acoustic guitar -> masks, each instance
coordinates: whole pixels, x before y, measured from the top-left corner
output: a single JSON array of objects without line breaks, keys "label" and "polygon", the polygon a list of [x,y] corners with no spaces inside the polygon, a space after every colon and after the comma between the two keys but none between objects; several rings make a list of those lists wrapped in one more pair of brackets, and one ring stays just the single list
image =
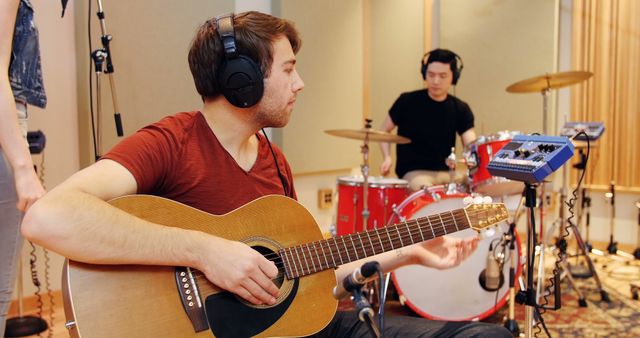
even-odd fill
[{"label": "acoustic guitar", "polygon": [[274,282],[281,289],[275,305],[253,305],[209,282],[200,271],[187,267],[128,265],[95,265],[67,260],[63,274],[63,296],[68,330],[73,337],[231,337],[304,336],[316,333],[328,324],[337,310],[337,302],[332,296],[332,290],[336,283],[334,269],[343,264],[469,228],[479,231],[507,219],[508,214],[504,204],[478,204],[363,232],[325,239],[310,213],[301,205],[289,197],[271,195],[257,199],[225,215],[213,215],[167,199],[145,195],[131,195],[111,200],[110,204],[140,218],[163,225],[200,231],[231,240],[244,242],[274,262],[280,271]]}]

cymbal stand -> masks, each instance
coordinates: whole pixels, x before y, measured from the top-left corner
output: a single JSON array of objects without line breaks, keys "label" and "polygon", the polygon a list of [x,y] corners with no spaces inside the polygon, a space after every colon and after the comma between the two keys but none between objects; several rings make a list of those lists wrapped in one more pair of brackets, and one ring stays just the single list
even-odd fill
[{"label": "cymbal stand", "polygon": [[[363,145],[361,147],[361,152],[363,155],[363,163],[361,166],[361,171],[363,175],[363,208],[362,212],[363,226],[363,230],[369,230],[368,221],[370,214],[368,207],[368,192],[369,160],[368,156],[369,152],[369,133],[365,137]],[[369,130],[372,128],[372,119],[365,119],[365,128]]]},{"label": "cymbal stand", "polygon": [[549,101],[549,97],[551,85],[548,79],[547,80],[547,87],[545,88],[541,91],[541,95],[543,96],[543,133],[544,135],[548,135],[547,131],[548,109]]},{"label": "cymbal stand", "polygon": [[[609,302],[610,300],[608,294],[603,288],[595,267],[588,254],[588,250],[578,228],[579,224],[568,227],[566,226],[567,218],[565,213],[566,207],[564,203],[567,199],[568,195],[567,178],[567,166],[565,165],[562,170],[562,184],[558,215],[559,229],[559,235],[556,241],[556,247],[559,251],[558,259],[560,260],[559,265],[561,269],[560,279],[567,278],[571,288],[575,291],[578,296],[578,302],[580,307],[587,307],[586,298],[577,286],[574,278],[586,278],[593,277],[595,281],[600,294],[602,301]],[[567,250],[568,244],[565,238],[569,228],[571,229],[578,247],[578,252],[574,257],[584,256],[586,263],[586,268],[582,265],[570,265],[567,259]]]},{"label": "cymbal stand", "polygon": [[598,250],[594,250],[593,249],[594,253],[602,255],[603,254],[615,255],[624,260],[632,260],[635,258],[633,255],[618,249],[618,242],[614,241],[615,225],[616,212],[615,207],[615,185],[614,181],[610,181],[610,187],[609,192],[605,193],[605,200],[609,203],[610,207],[609,217],[610,223],[610,240],[606,250],[608,252],[603,253]]},{"label": "cymbal stand", "polygon": [[635,259],[640,259],[640,200],[639,200],[635,202],[635,206],[638,210],[638,226],[637,239],[637,243],[636,241],[637,246],[633,253]]},{"label": "cymbal stand", "polygon": [[[614,241],[616,209],[615,211],[615,185],[614,181],[610,181],[610,187],[609,191],[605,195],[605,199],[609,202],[610,206],[610,240],[605,253],[595,249],[591,250],[596,254],[601,255],[611,259],[611,261],[616,261],[620,263],[628,263],[631,261],[635,260],[635,256],[631,254],[624,251],[618,249],[618,242]],[[604,266],[605,268],[609,267],[607,262]],[[613,272],[613,269],[610,271]]]}]

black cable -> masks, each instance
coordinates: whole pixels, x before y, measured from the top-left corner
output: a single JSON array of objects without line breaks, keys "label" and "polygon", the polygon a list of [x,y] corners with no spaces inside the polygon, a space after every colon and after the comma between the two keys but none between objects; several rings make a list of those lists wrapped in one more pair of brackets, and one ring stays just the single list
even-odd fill
[{"label": "black cable", "polygon": [[50,276],[50,259],[49,254],[47,249],[43,248],[45,271],[44,273],[45,277],[45,286],[50,305],[49,320],[49,325],[48,338],[52,338],[54,333],[53,326],[54,321],[55,317],[55,302],[53,293],[51,289]]},{"label": "black cable", "polygon": [[381,269],[377,269],[377,273],[379,282],[379,302],[378,321],[378,325],[380,332],[380,337],[384,337],[384,313],[386,298],[386,293],[383,293],[385,288],[385,283]]},{"label": "black cable", "polygon": [[293,196],[290,196],[289,191],[290,191],[289,186],[286,182],[286,181],[280,170],[280,169],[277,158],[267,135],[264,129],[265,128],[261,128],[262,132],[265,137],[266,140],[274,160],[276,167],[277,173],[280,179],[283,189],[285,197],[286,196],[293,198]]},{"label": "black cable", "polygon": [[[42,319],[43,309],[43,303],[41,294],[41,284],[38,278],[37,272],[35,264],[37,259],[36,252],[36,247],[30,240],[29,242],[31,249],[29,254],[30,256],[30,271],[32,283],[36,288],[34,295],[36,296],[36,300],[38,308],[37,317]],[[38,333],[39,336],[42,333]]]},{"label": "black cable", "polygon": [[[539,310],[542,308],[536,307],[535,306],[535,310],[538,316],[539,324],[541,324],[542,327],[547,335],[547,336],[551,338],[550,332],[549,332],[545,322],[542,316],[542,312]],[[537,326],[538,331],[533,335],[537,337],[538,334],[542,331],[538,325]]]},{"label": "black cable", "polygon": [[[569,216],[567,219],[568,226],[564,228],[564,233],[561,234],[561,240],[565,240],[570,236],[569,229],[571,227],[575,227],[573,220],[575,216],[575,204],[578,198],[578,191],[580,191],[585,175],[590,153],[590,146],[589,137],[584,130],[574,135],[572,139],[582,134],[585,136],[587,143],[587,153],[584,159],[584,165],[581,169],[581,174],[576,187],[572,192],[572,198],[567,201],[563,201],[568,208]],[[552,275],[548,280],[550,284],[545,289],[543,296],[543,303],[540,304],[540,310],[537,309],[540,317],[540,321],[548,335],[542,316],[547,311],[545,306],[549,304],[548,296],[552,293],[551,290],[561,285],[555,285],[555,275],[560,273],[562,268],[560,265],[564,258],[561,250],[558,250],[556,259]]]}]

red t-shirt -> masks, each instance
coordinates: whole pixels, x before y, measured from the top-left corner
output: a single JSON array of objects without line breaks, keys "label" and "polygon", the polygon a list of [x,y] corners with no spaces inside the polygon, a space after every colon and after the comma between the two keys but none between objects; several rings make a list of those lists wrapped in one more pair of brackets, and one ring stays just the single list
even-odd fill
[{"label": "red t-shirt", "polygon": [[[137,181],[139,194],[149,194],[165,197],[213,214],[223,214],[233,210],[259,197],[270,194],[285,194],[273,157],[266,139],[257,133],[259,143],[257,159],[252,168],[247,172],[241,168],[229,153],[223,148],[200,112],[184,112],[164,118],[158,122],[141,129],[118,144],[101,158],[113,160],[121,164],[131,172]],[[296,198],[290,167],[280,149],[272,145],[281,171],[287,186],[287,194],[291,197]]]}]

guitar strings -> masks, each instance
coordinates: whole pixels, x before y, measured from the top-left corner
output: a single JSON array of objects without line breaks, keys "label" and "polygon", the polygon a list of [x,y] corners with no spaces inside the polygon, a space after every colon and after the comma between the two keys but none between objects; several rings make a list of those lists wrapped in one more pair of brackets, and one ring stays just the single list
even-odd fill
[{"label": "guitar strings", "polygon": [[[200,279],[204,279],[204,284],[199,289],[201,293],[204,293],[216,291],[227,291],[218,287],[217,287],[207,279],[201,271],[194,269],[193,277],[200,283]],[[441,234],[437,231],[437,227],[439,230],[443,230],[448,226],[455,225],[455,220],[451,212],[451,220],[441,222],[440,221],[441,225],[436,227],[432,226],[433,231],[438,233],[435,237],[439,237],[448,233]],[[417,225],[418,228],[412,227],[410,231],[416,230],[418,231],[422,231],[420,228],[421,226],[418,220],[410,220],[402,223],[396,224],[391,226],[399,227],[403,225],[409,226],[413,226]],[[278,269],[279,273],[274,278],[270,280],[274,283],[284,278],[285,274],[282,270],[283,266],[279,266]],[[486,213],[487,210],[475,210],[475,215],[471,212],[467,211],[468,217],[476,217],[482,213]],[[321,269],[313,272],[322,271],[333,267],[331,266],[323,268],[321,263],[319,261]],[[309,273],[304,275],[312,274],[310,273],[311,266],[307,266]],[[314,244],[321,241],[315,241],[317,242],[307,243],[307,245]],[[431,216],[426,216],[429,217],[437,216],[441,217],[441,215],[435,215]],[[272,254],[269,256],[279,256],[276,254]],[[295,246],[286,249],[291,249],[297,247]],[[350,236],[354,234],[349,234],[344,236]],[[401,236],[406,238],[409,236]],[[466,229],[470,227],[464,228]]]},{"label": "guitar strings", "polygon": [[[416,233],[419,234],[422,232],[421,225],[417,220],[411,220],[406,222],[394,225],[392,227],[396,227],[396,231],[389,232],[389,227],[376,229],[372,231],[377,231],[381,229],[387,230],[387,235],[393,237],[391,240],[379,238],[386,244],[394,243],[399,240],[404,243],[403,239],[410,239],[412,240]],[[314,250],[318,255],[318,248],[315,243],[320,244],[320,248],[324,253],[324,246],[320,243],[326,241],[331,252],[336,252],[340,255],[345,254],[350,258],[351,249],[344,246],[344,250],[340,249],[336,240],[344,236],[333,238],[336,245],[332,246],[327,240],[322,240],[286,248],[291,252],[297,248],[298,249],[303,250],[299,252],[306,258],[307,254],[302,246],[307,245],[307,250],[308,252],[312,245]],[[455,221],[452,216],[449,216],[450,220],[443,221],[441,226],[432,226],[434,232],[438,232],[437,237],[447,234],[445,228],[455,224]],[[353,252],[359,260],[358,251],[354,246],[357,246],[353,240],[353,235],[359,235],[357,234],[348,234],[343,237],[348,237],[350,242],[354,243]],[[264,256],[271,261],[276,261],[280,259],[280,256],[276,253],[271,253]],[[400,228],[407,226],[411,227],[409,233]],[[405,235],[396,236],[399,229]],[[484,212],[486,210],[476,211],[476,214]],[[311,266],[308,265],[306,270],[310,271]],[[282,268],[282,265],[276,264],[278,268]],[[322,264],[319,260],[319,265],[324,269]],[[363,248],[366,257],[366,249]],[[344,260],[342,260],[340,264],[344,264]],[[331,248],[336,247],[337,251]],[[419,228],[414,228],[416,224]],[[360,241],[361,237],[356,240]],[[440,232],[444,230],[444,234]],[[478,216],[476,215],[469,215],[472,216]]]},{"label": "guitar strings", "polygon": [[[339,264],[326,266],[320,259],[319,253],[322,253],[326,263],[329,263],[326,257],[326,252],[322,242],[326,242],[329,249],[329,256],[334,256],[336,251],[342,259],[342,254],[346,254],[350,261],[354,261],[348,253],[354,253],[357,261],[359,258],[356,241],[360,241],[365,255],[361,258],[369,257],[360,237],[355,241],[353,239],[354,235],[360,236],[361,234],[350,234],[333,238],[335,247],[328,243],[329,239],[316,241],[295,246],[283,249],[291,253],[293,250],[300,249],[303,256],[306,267],[301,267],[302,275],[311,274],[312,267],[315,272],[334,267]],[[370,231],[387,230],[387,237],[382,239],[378,233],[379,242],[386,244],[397,243],[396,240],[400,240],[400,245],[405,246],[403,239],[407,240],[410,239],[413,245],[415,235],[423,233],[422,227],[428,224],[422,224],[417,220],[409,220],[391,226],[375,229]],[[449,233],[445,229],[453,225],[457,226],[453,212],[447,212],[420,218],[420,220],[428,222],[431,229],[437,238]],[[284,267],[281,256],[276,253],[270,253],[263,256],[273,262],[280,272]],[[313,266],[308,264],[307,259],[307,254],[304,250],[306,245],[308,254],[312,246],[318,259],[317,262],[320,268],[315,267],[314,256],[308,258],[312,261]],[[348,237],[353,246],[348,248],[343,241],[343,249],[341,249],[337,241],[340,238],[344,239]],[[471,217],[476,217],[480,214],[487,213],[487,210],[471,210],[466,213]],[[443,220],[436,226],[431,226],[430,217],[437,217]],[[199,277],[205,276],[202,272],[195,270],[194,276]],[[273,280],[281,279],[284,274],[278,274]],[[297,272],[298,268],[295,260],[293,263]],[[396,227],[395,231],[389,231],[391,227]],[[375,255],[373,243],[370,244]],[[316,244],[317,242],[320,246],[320,252]],[[405,227],[409,229],[408,233],[404,228]],[[338,250],[332,250],[333,246]],[[336,257],[332,257],[333,263]],[[344,264],[344,260],[341,260],[341,264]],[[445,217],[449,218],[445,222]],[[302,259],[298,262],[302,264]]]},{"label": "guitar strings", "polygon": [[[372,246],[382,241],[384,246],[400,241],[401,246],[405,246],[404,242],[408,239],[413,243],[413,237],[423,234],[425,231],[423,227],[428,226],[436,234],[434,238],[456,231],[447,232],[446,229],[453,225],[458,226],[455,217],[452,213],[447,212],[417,219],[405,221],[394,225],[379,228],[364,232],[340,236],[329,239],[320,240],[283,249],[291,252],[299,248],[302,254],[306,256],[305,245],[308,253],[309,248],[313,247],[314,251],[318,252],[316,244],[318,244],[321,250],[324,251],[324,247],[321,242],[326,242],[331,252],[337,252],[339,255],[346,254],[348,258],[351,251],[357,256],[356,260],[359,259],[357,245],[355,242],[359,242],[363,248],[363,252],[368,256],[362,240],[364,234],[376,232],[374,236],[378,236],[378,241],[369,245],[374,251],[373,255],[377,254]],[[339,239],[347,240],[354,244],[353,251],[342,244],[337,243]],[[274,261],[280,256],[276,253],[266,254],[265,257],[270,260],[275,256]],[[383,240],[380,236],[379,230],[385,230],[387,235]],[[470,216],[475,217],[486,210],[475,211],[475,216],[472,211]],[[441,218],[442,222],[436,219],[432,222],[438,224],[433,226],[430,219],[435,217]],[[330,240],[334,240],[335,245],[331,245]],[[340,249],[339,246],[344,246],[345,250]],[[389,241],[388,236],[394,237]],[[404,229],[408,227],[409,233]],[[338,250],[332,250],[333,246]],[[383,249],[380,253],[385,252]],[[396,235],[400,232],[400,236]],[[431,239],[427,237],[425,240]]]}]

